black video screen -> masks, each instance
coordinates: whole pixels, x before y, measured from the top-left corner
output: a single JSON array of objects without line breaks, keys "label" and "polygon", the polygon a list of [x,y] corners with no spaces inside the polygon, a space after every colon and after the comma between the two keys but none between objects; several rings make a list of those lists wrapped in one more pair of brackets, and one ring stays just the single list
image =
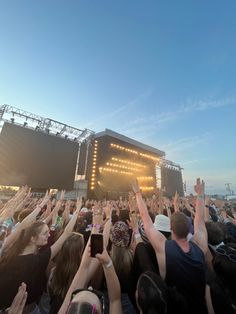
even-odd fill
[{"label": "black video screen", "polygon": [[178,193],[181,197],[184,196],[183,186],[182,173],[179,171],[162,167],[161,169],[161,173],[162,189],[163,187],[165,191],[165,195],[169,197],[174,197],[176,190]]},{"label": "black video screen", "polygon": [[43,133],[43,132],[34,130],[10,123],[4,123],[0,136],[0,185],[17,186],[21,186],[26,184],[35,189],[50,189],[48,188],[72,190],[73,188],[78,150],[78,143],[69,141],[63,138]]}]

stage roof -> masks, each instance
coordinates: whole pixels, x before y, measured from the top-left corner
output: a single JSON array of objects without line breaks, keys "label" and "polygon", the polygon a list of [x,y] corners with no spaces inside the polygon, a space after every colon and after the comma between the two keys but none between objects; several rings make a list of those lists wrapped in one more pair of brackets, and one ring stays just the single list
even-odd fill
[{"label": "stage roof", "polygon": [[123,141],[140,148],[141,149],[151,152],[161,157],[163,157],[165,156],[165,152],[157,149],[148,145],[147,145],[135,140],[120,134],[109,129],[104,129],[106,130],[95,134],[95,139],[105,136],[109,136],[117,139]]}]

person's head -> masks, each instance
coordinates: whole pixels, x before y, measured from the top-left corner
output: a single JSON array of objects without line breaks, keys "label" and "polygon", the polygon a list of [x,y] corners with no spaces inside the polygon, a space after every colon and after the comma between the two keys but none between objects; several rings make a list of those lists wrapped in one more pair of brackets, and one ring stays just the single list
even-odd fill
[{"label": "person's head", "polygon": [[206,228],[208,236],[208,243],[214,246],[220,244],[223,240],[223,232],[222,230],[217,223],[213,222],[206,222]]},{"label": "person's head", "polygon": [[71,302],[67,312],[69,314],[102,314],[103,312],[103,301],[101,301],[100,292],[98,296],[98,292],[94,290],[78,290],[73,293]]},{"label": "person's head", "polygon": [[159,231],[168,239],[171,234],[170,227],[170,218],[164,215],[160,214],[157,214],[155,218],[154,225],[155,229]]},{"label": "person's head", "polygon": [[141,314],[163,314],[167,312],[167,287],[165,283],[160,276],[152,272],[148,271],[140,275],[137,285],[136,294],[136,302]]},{"label": "person's head", "polygon": [[119,221],[115,223],[111,229],[110,239],[112,243],[111,256],[117,275],[120,280],[120,281],[124,282],[126,280],[129,273],[131,269],[133,259],[133,255],[130,249],[129,248],[130,236],[129,232],[129,228],[126,223],[122,222],[123,221]]},{"label": "person's head", "polygon": [[119,247],[128,247],[130,242],[130,238],[129,229],[128,225],[124,222],[122,221],[118,221],[112,226],[111,230],[110,239],[113,245]]},{"label": "person's head", "polygon": [[187,313],[187,303],[184,297],[178,292],[176,288],[169,288],[160,276],[153,272],[148,271],[141,274],[138,281],[136,291],[136,304],[140,311],[140,314],[160,314],[175,313],[177,309],[180,313],[184,314]]},{"label": "person's head", "polygon": [[227,245],[223,245],[217,248],[216,251],[216,255],[214,256],[213,263],[214,270],[218,278],[220,278],[225,285],[230,289],[230,291],[234,297],[234,301],[236,302],[235,282],[236,282],[236,244],[234,243],[228,243]]},{"label": "person's head", "polygon": [[53,275],[50,287],[54,295],[59,295],[64,298],[77,270],[78,270],[81,260],[84,247],[84,242],[83,235],[76,233],[72,233],[67,239],[64,243],[61,249],[56,258],[56,266]]},{"label": "person's head", "polygon": [[48,225],[43,222],[39,221],[34,223],[30,226],[22,231],[20,235],[16,241],[5,251],[3,251],[2,257],[0,260],[0,268],[8,264],[14,257],[19,255],[27,246],[33,246],[37,251],[37,248],[41,247],[47,244],[49,235],[49,230]]},{"label": "person's head", "polygon": [[171,230],[173,235],[180,239],[186,238],[189,232],[189,224],[187,218],[183,213],[179,212],[176,212],[171,215]]}]

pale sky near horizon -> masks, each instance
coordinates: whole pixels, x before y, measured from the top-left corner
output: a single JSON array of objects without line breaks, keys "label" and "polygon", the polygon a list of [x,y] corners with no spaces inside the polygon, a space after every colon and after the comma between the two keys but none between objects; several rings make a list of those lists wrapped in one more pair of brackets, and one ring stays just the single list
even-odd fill
[{"label": "pale sky near horizon", "polygon": [[225,183],[232,183],[231,187],[236,193],[236,126],[235,122],[236,112],[236,1],[204,0],[147,0],[92,1],[86,0],[43,0],[39,1],[21,0],[0,1],[0,105],[7,104],[81,128],[87,127],[97,132],[108,128],[149,145],[165,151],[167,158],[182,165],[188,191],[192,190],[195,178],[199,176],[205,179],[207,192],[225,194]]}]

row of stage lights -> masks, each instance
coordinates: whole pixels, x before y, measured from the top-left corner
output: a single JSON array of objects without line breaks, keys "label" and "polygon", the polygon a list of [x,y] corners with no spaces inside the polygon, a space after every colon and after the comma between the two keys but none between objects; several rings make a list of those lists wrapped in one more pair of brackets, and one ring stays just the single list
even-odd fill
[{"label": "row of stage lights", "polygon": [[144,186],[140,186],[140,189],[143,191],[150,191],[154,190],[154,187]]},{"label": "row of stage lights", "polygon": [[129,167],[121,165],[115,163],[111,163],[107,162],[106,165],[108,166],[115,167],[119,168],[124,169],[135,171],[139,171],[139,169],[131,167]]},{"label": "row of stage lights", "polygon": [[138,163],[131,162],[126,160],[113,157],[112,156],[112,160],[115,161],[126,164],[139,167],[141,168],[145,168],[147,167],[143,165]]},{"label": "row of stage lights", "polygon": [[116,148],[123,151],[129,152],[133,154],[138,155],[142,157],[144,157],[148,159],[150,159],[157,162],[161,160],[160,159],[151,155],[144,153],[139,152],[134,150],[132,150],[123,146],[118,145],[113,143],[110,143],[111,147]]},{"label": "row of stage lights", "polygon": [[[107,172],[118,174],[123,174],[131,176],[135,175],[131,172],[121,171],[114,169],[106,167],[99,167],[99,171],[102,172],[104,171]],[[153,177],[149,176],[144,176],[142,177],[137,177],[138,181],[150,181],[154,179]],[[154,187],[150,186],[140,186],[140,189],[143,191],[150,191],[154,190]]]},{"label": "row of stage lights", "polygon": [[93,158],[92,174],[91,183],[91,187],[90,185],[91,190],[94,190],[95,182],[96,168],[97,156],[98,144],[98,143],[95,139],[94,143]]},{"label": "row of stage lights", "polygon": [[129,149],[125,147],[112,143],[111,142],[111,147],[113,147],[124,151],[132,153],[137,155],[139,153],[137,151]]},{"label": "row of stage lights", "polygon": [[[99,171],[102,172],[104,171],[116,174],[120,174],[124,175],[133,176],[134,174],[133,172],[114,169],[115,168],[109,168],[112,167],[120,168],[122,169],[135,171],[139,171],[140,169],[117,164],[118,163],[111,163],[107,162],[106,165],[110,167],[103,167],[99,167]],[[97,159],[98,141],[96,140],[94,141],[93,160],[92,170],[91,181],[91,187],[90,185],[91,190],[94,190],[95,186],[96,169],[97,163]],[[129,165],[138,167],[142,168],[146,168],[147,167],[141,164],[128,161],[123,159],[119,159],[114,157],[112,157],[112,161],[115,161]],[[131,153],[138,154],[141,156],[144,156],[148,158],[147,156],[155,158],[146,154],[139,153],[135,151],[115,144],[111,143],[111,146]],[[138,177],[139,182],[140,181],[149,181],[153,180],[153,177],[149,176]],[[154,189],[154,187],[146,186],[141,186],[140,188],[144,191],[150,191]]]},{"label": "row of stage lights", "polygon": [[104,171],[114,173],[120,174],[131,175],[129,176],[135,175],[131,172],[123,171],[110,168],[106,167],[99,167],[100,172]]},{"label": "row of stage lights", "polygon": [[152,181],[154,178],[151,176],[140,176],[142,177],[138,177],[136,178],[140,181]]}]

